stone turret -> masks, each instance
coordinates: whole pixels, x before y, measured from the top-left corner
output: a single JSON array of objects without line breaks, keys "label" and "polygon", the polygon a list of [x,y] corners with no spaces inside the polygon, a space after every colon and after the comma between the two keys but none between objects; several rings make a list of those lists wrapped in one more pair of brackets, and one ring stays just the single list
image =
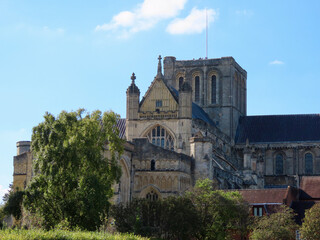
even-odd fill
[{"label": "stone turret", "polygon": [[131,77],[132,82],[130,86],[128,88],[126,92],[127,96],[127,107],[126,118],[127,120],[131,120],[138,119],[139,103],[140,92],[139,88],[135,85],[135,81],[136,77],[134,73],[133,73]]},{"label": "stone turret", "polygon": [[191,119],[192,117],[192,89],[189,83],[185,81],[179,90],[179,118],[186,118]]},{"label": "stone turret", "polygon": [[17,149],[17,156],[30,151],[30,141],[20,141],[16,143]]}]

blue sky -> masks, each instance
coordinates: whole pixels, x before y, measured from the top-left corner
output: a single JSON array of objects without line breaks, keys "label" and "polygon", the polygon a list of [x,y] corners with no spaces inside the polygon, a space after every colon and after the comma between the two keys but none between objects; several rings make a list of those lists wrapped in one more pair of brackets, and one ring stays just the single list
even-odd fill
[{"label": "blue sky", "polygon": [[0,197],[12,182],[13,164],[13,157],[16,153],[16,142],[20,140],[30,140],[32,128],[42,121],[45,111],[56,114],[64,110],[70,111],[84,108],[90,111],[97,110],[113,110],[125,118],[126,89],[130,83],[130,77],[133,71],[137,76],[136,82],[143,95],[156,74],[158,55],[175,57],[180,60],[205,57],[205,13],[207,8],[209,23],[209,37],[208,58],[231,56],[248,72],[247,87],[248,115],[293,114],[320,113],[320,77],[320,26],[320,1],[316,0],[303,1],[293,0],[162,0],[81,1],[0,0],[0,104],[1,108],[0,129]]}]

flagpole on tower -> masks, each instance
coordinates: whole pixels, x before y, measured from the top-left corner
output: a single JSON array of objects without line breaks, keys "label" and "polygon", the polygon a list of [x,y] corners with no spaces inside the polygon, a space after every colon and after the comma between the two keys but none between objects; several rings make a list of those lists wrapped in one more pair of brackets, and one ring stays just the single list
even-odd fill
[{"label": "flagpole on tower", "polygon": [[206,59],[208,59],[208,20],[207,11],[207,7],[206,9]]}]

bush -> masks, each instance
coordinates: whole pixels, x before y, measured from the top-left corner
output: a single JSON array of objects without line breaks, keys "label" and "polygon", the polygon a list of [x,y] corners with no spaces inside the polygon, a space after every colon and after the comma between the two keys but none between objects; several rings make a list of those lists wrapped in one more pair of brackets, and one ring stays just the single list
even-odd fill
[{"label": "bush", "polygon": [[26,230],[9,229],[5,230],[0,230],[0,239],[3,240],[15,239],[16,240],[39,240],[37,239],[46,240],[52,240],[56,239],[63,240],[146,240],[148,239],[139,236],[135,236],[132,234],[117,234],[113,235],[105,233],[93,232],[86,232],[76,231],[74,232],[58,230],[45,231],[41,230]]}]

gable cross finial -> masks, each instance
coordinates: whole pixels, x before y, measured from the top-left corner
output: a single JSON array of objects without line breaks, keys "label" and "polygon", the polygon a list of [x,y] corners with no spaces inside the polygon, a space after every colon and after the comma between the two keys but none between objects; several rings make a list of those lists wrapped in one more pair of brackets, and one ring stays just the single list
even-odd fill
[{"label": "gable cross finial", "polygon": [[131,77],[132,83],[133,85],[135,82],[136,77],[134,72],[133,72]]}]

